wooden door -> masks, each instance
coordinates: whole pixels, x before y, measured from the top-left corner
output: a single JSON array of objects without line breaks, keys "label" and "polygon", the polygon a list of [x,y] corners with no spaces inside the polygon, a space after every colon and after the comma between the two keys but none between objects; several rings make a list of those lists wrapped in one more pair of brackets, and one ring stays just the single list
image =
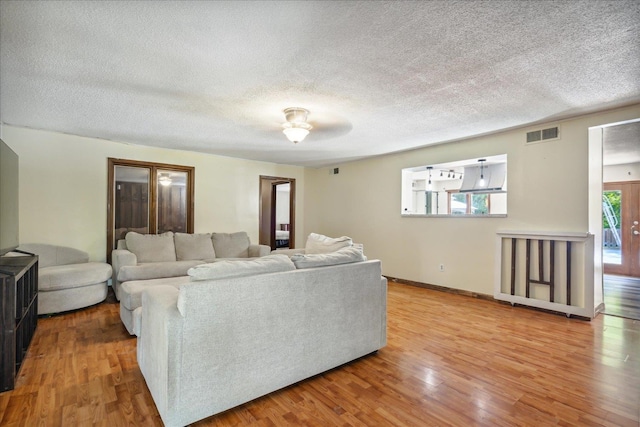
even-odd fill
[{"label": "wooden door", "polygon": [[117,241],[124,238],[127,232],[133,231],[145,234],[149,233],[154,234],[168,231],[194,233],[194,188],[195,168],[190,166],[175,165],[120,159],[108,158],[107,242],[107,260],[111,263],[111,252],[117,245]]},{"label": "wooden door", "polygon": [[[640,277],[640,180],[631,182],[603,183],[604,197],[614,201],[613,206],[615,213],[617,225],[604,229],[603,238],[604,270],[605,274],[612,274],[636,277]],[[619,199],[619,206],[614,202]],[[605,205],[604,210],[608,210]]]}]

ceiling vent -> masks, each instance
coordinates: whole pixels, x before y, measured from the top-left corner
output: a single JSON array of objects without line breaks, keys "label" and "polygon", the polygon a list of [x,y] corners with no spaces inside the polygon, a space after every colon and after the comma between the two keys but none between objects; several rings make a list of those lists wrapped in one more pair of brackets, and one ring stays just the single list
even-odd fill
[{"label": "ceiling vent", "polygon": [[528,132],[527,131],[526,138],[526,142],[527,144],[559,139],[559,128],[557,127],[550,128]]}]

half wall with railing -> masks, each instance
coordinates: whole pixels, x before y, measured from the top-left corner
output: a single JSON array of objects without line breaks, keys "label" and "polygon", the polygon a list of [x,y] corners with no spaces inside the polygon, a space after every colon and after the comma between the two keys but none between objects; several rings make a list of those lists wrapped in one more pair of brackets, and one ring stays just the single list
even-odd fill
[{"label": "half wall with railing", "polygon": [[578,233],[499,231],[497,237],[494,298],[516,304],[520,304],[563,313],[569,316],[574,315],[591,319],[597,314],[599,308],[594,306],[594,242],[593,235],[586,233]]}]

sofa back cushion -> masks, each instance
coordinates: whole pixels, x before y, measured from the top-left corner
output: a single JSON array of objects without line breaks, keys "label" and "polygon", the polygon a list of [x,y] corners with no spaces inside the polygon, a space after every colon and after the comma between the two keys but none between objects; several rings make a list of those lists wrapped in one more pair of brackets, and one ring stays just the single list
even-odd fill
[{"label": "sofa back cushion", "polygon": [[366,261],[367,259],[363,254],[362,249],[354,246],[352,247],[346,247],[330,253],[316,254],[295,254],[291,256],[291,260],[295,265],[297,269],[309,268],[327,266],[343,264]]},{"label": "sofa back cushion", "polygon": [[177,261],[188,260],[212,260],[216,257],[210,233],[195,234],[179,233],[175,233],[174,238],[176,255]]},{"label": "sofa back cushion", "polygon": [[346,236],[336,238],[332,238],[320,234],[312,233],[308,236],[305,248],[305,254],[321,254],[334,252],[342,248],[352,246],[353,242],[351,238]]},{"label": "sofa back cushion", "polygon": [[217,258],[247,258],[249,255],[249,250],[250,240],[246,232],[237,232],[233,233],[213,233],[212,236],[213,247]]},{"label": "sofa back cushion", "polygon": [[268,255],[263,257],[251,260],[226,260],[218,261],[213,263],[203,264],[190,268],[187,272],[192,281],[196,281],[249,276],[262,274],[295,270],[295,266],[289,257],[285,255]]},{"label": "sofa back cushion", "polygon": [[88,253],[74,248],[48,244],[30,243],[25,244],[21,244],[18,249],[38,255],[38,261],[39,268],[44,268],[54,266],[74,264],[87,263],[89,259]]},{"label": "sofa back cushion", "polygon": [[136,255],[138,263],[153,262],[176,261],[176,254],[174,242],[174,236],[173,232],[167,232],[159,235],[151,234],[140,234],[136,232],[128,232],[125,238],[127,249]]}]

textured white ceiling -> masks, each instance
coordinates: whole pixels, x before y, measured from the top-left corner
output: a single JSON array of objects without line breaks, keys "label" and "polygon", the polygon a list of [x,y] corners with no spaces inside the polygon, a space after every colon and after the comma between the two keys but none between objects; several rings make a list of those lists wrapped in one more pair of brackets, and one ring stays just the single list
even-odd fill
[{"label": "textured white ceiling", "polygon": [[636,122],[606,127],[603,129],[603,165],[610,165],[640,163],[640,121],[634,121]]},{"label": "textured white ceiling", "polygon": [[[593,1],[490,1],[366,2],[262,1],[256,2],[84,1],[0,1],[0,119],[3,123],[138,144],[181,149],[304,166],[320,166],[493,132],[504,129],[640,102],[640,4],[639,0]],[[306,107],[314,129],[304,142],[294,145],[281,133],[282,109],[293,106]]]}]

